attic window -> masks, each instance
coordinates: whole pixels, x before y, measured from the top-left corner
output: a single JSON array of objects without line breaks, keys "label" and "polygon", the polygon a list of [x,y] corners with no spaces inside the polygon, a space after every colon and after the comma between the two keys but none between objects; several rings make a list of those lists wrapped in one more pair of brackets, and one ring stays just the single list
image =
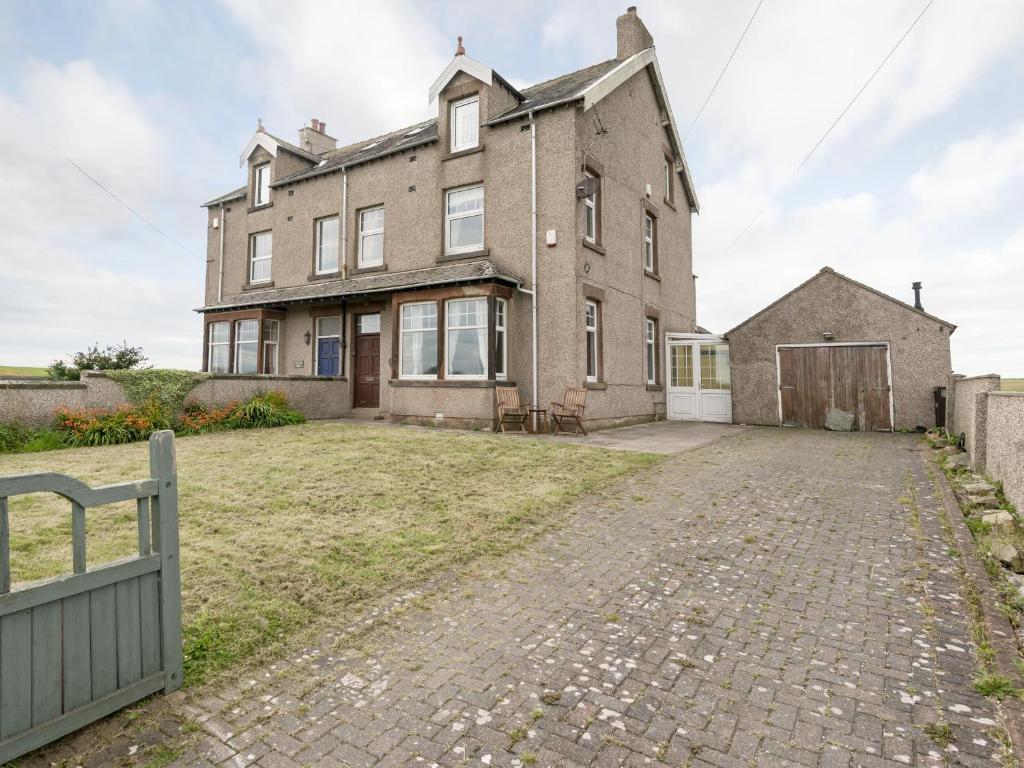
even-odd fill
[{"label": "attic window", "polygon": [[258,166],[254,170],[255,177],[254,182],[254,192],[255,206],[261,206],[269,203],[270,193],[270,163]]},{"label": "attic window", "polygon": [[451,136],[451,152],[457,152],[474,148],[479,144],[479,99],[476,95],[469,98],[451,103],[450,123],[449,128]]}]

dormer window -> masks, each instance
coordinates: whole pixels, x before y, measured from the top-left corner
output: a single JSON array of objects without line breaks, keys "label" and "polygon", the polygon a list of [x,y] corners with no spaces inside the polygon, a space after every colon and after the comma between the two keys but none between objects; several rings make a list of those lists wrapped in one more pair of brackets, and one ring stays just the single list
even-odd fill
[{"label": "dormer window", "polygon": [[451,103],[450,116],[451,152],[459,152],[477,147],[479,143],[479,96],[474,96]]},{"label": "dormer window", "polygon": [[270,202],[270,163],[254,167],[254,207],[265,205]]}]

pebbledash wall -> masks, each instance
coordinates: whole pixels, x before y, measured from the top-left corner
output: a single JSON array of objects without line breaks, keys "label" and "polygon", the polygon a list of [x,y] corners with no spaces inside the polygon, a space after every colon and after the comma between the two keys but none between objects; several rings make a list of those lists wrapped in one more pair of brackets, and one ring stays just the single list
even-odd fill
[{"label": "pebbledash wall", "polygon": [[963,433],[971,465],[976,471],[1002,482],[1006,498],[1019,509],[1024,509],[1024,392],[999,391],[1000,379],[995,374],[968,378],[957,378],[954,383],[954,397],[953,420],[950,431],[956,434]]},{"label": "pebbledash wall", "polygon": [[[55,382],[42,379],[20,379],[0,380],[0,423],[18,423],[30,426],[39,426],[51,423],[57,408],[112,408],[127,402],[123,388],[101,372],[83,372],[81,382]],[[347,410],[340,405],[348,402],[348,381],[341,377],[309,377],[228,375],[217,375],[204,380],[191,393],[189,397],[210,405],[222,406],[232,401],[245,399],[255,392],[277,390],[284,392],[292,406],[311,419],[336,418]]]}]

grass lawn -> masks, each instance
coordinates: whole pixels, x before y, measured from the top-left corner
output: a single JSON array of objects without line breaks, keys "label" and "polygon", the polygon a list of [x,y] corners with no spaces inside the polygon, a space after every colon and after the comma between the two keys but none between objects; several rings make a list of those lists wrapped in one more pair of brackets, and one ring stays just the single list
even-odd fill
[{"label": "grass lawn", "polygon": [[1016,378],[1018,379],[1011,379],[1003,378],[1001,381],[1001,389],[1004,391],[1013,391],[1024,392],[1024,379]]},{"label": "grass lawn", "polygon": [[35,376],[46,376],[46,368],[34,367],[24,367],[0,365],[0,375]]},{"label": "grass lawn", "polygon": [[[657,461],[657,456],[594,449],[572,444],[415,429],[314,423],[285,428],[226,432],[178,439],[182,583],[187,684],[202,683],[244,662],[280,652],[306,628],[348,621],[362,602],[393,589],[406,589],[444,570],[481,556],[506,552],[562,519],[568,503],[583,493]],[[31,495],[10,500],[13,580],[32,580],[71,571],[70,503],[51,495]],[[72,449],[38,454],[0,455],[0,475],[40,471],[60,471],[95,485],[148,476],[148,445],[140,443],[111,447]],[[87,549],[90,566],[133,553],[136,541],[134,502],[88,510]]]}]

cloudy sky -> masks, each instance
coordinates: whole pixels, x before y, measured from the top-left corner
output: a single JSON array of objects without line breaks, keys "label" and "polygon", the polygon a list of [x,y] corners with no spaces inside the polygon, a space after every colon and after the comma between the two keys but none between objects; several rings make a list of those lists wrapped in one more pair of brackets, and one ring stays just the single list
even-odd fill
[{"label": "cloudy sky", "polygon": [[[535,82],[614,56],[614,20],[627,2],[451,2],[272,2],[263,0],[54,2],[0,1],[0,364],[44,364],[96,341],[141,344],[156,365],[194,368],[200,364],[200,324],[192,309],[201,303],[205,222],[199,203],[241,185],[238,157],[260,116],[271,131],[288,138],[313,115],[345,144],[428,117],[427,87],[451,56],[456,34],[464,34],[468,51],[518,85]],[[1024,376],[1024,21],[1019,0],[938,0],[800,174],[791,173],[925,5],[926,0],[765,0],[739,51],[685,146],[703,208],[693,228],[699,323],[722,332],[826,265],[908,301],[912,280],[924,281],[924,308],[960,326],[953,338],[954,368],[961,372]],[[686,132],[755,8],[756,0],[641,2],[638,11],[652,31],[680,130]],[[136,218],[73,167],[67,157],[142,215],[160,232]]]}]

